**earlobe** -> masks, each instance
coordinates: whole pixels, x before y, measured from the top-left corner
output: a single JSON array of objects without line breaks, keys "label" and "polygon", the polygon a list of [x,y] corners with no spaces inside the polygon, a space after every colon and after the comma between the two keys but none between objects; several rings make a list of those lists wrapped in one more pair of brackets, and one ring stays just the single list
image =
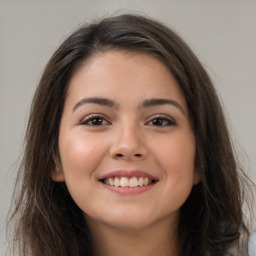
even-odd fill
[{"label": "earlobe", "polygon": [[64,182],[65,180],[64,174],[63,171],[61,164],[59,160],[54,159],[55,166],[54,167],[51,173],[51,179],[55,182]]},{"label": "earlobe", "polygon": [[51,179],[55,182],[64,182],[65,180],[63,172],[55,169],[51,174]]},{"label": "earlobe", "polygon": [[195,185],[197,185],[201,180],[201,175],[198,170],[195,170],[194,174],[193,183]]}]

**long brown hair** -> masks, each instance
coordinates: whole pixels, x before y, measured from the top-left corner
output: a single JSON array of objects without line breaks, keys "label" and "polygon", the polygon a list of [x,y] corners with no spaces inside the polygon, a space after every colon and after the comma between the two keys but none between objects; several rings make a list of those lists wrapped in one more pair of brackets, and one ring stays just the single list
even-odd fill
[{"label": "long brown hair", "polygon": [[176,79],[184,95],[188,106],[196,140],[196,169],[200,172],[202,180],[198,185],[194,186],[189,197],[181,208],[178,235],[180,243],[180,255],[184,256],[201,255],[223,255],[228,252],[231,247],[238,244],[241,233],[248,234],[242,211],[244,177],[235,158],[223,112],[214,88],[210,79],[198,59],[179,36],[159,22],[140,16],[127,14],[105,19],[79,28],[64,41],[51,58],[44,71],[33,100],[26,136],[26,145],[23,160],[18,173],[14,195],[14,210],[11,218],[16,224],[14,234],[14,243],[19,255],[25,256],[65,256],[92,255],[93,239],[83,217],[82,212],[72,199],[64,183],[56,183],[51,180],[51,173],[55,168],[54,160],[58,153],[58,140],[59,126],[69,82],[74,72],[81,64],[85,60],[98,52],[103,52],[112,49],[137,51],[153,55],[165,64]]}]

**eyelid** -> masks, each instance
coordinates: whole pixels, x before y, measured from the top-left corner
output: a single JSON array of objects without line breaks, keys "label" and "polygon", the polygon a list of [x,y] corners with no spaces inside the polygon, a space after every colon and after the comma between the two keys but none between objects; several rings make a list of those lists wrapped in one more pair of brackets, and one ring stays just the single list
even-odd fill
[{"label": "eyelid", "polygon": [[[79,123],[79,124],[84,125],[82,124],[86,125],[86,122],[90,121],[90,119],[96,118],[100,118],[105,120],[108,124],[108,125],[111,124],[111,123],[105,115],[97,113],[92,113],[94,114],[89,114],[84,117]],[[92,125],[87,125],[90,126],[94,126]],[[105,123],[104,125],[106,125]]]},{"label": "eyelid", "polygon": [[156,114],[152,116],[150,116],[150,119],[149,117],[147,122],[146,120],[146,124],[148,124],[148,123],[153,121],[151,120],[158,119],[164,119],[172,123],[170,125],[166,125],[166,126],[177,125],[177,124],[176,120],[172,117],[168,115],[164,114]]}]

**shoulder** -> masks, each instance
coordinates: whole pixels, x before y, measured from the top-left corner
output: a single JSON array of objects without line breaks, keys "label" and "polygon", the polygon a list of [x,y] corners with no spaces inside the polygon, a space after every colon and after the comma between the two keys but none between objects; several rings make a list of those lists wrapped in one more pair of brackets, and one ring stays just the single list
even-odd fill
[{"label": "shoulder", "polygon": [[240,235],[239,241],[238,241],[231,246],[228,251],[227,250],[224,256],[256,256],[256,254],[252,254],[248,255],[248,235],[242,232],[241,237]]},{"label": "shoulder", "polygon": [[249,239],[248,248],[249,256],[256,256],[256,231],[252,233]]}]

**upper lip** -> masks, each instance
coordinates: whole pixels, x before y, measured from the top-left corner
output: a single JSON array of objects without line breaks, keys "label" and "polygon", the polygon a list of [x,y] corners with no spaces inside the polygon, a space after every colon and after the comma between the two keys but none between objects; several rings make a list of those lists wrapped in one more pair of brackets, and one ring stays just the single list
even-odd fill
[{"label": "upper lip", "polygon": [[115,177],[125,177],[129,178],[136,177],[141,177],[146,178],[146,177],[152,180],[158,180],[158,178],[152,175],[151,175],[144,171],[140,170],[117,170],[110,172],[104,175],[99,177],[99,180],[102,180]]}]

